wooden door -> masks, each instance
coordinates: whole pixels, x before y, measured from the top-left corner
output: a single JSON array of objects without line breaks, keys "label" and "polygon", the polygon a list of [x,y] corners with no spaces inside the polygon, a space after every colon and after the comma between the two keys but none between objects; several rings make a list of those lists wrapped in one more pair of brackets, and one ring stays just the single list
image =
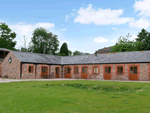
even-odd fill
[{"label": "wooden door", "polygon": [[65,75],[64,73],[65,77],[66,78],[71,78],[71,68],[69,67],[65,67],[65,71],[64,69]]},{"label": "wooden door", "polygon": [[82,79],[87,79],[87,72],[88,68],[86,67],[82,67],[82,71],[81,75]]},{"label": "wooden door", "polygon": [[130,66],[129,79],[130,80],[138,80],[137,67],[136,66],[132,66],[131,68]]},{"label": "wooden door", "polygon": [[104,72],[104,79],[107,80],[111,80],[111,67],[105,67]]},{"label": "wooden door", "polygon": [[48,77],[48,67],[44,66],[42,66],[41,69],[41,77],[46,78]]},{"label": "wooden door", "polygon": [[59,78],[59,67],[56,67],[55,70],[55,78]]}]

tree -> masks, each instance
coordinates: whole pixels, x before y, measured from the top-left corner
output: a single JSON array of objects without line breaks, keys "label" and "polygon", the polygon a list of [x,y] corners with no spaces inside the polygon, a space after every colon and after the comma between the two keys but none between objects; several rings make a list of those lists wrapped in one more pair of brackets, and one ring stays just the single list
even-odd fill
[{"label": "tree", "polygon": [[69,51],[68,48],[67,43],[63,43],[60,49],[60,54],[59,52],[60,56],[68,56],[69,55]]},{"label": "tree", "polygon": [[58,50],[59,42],[57,38],[57,35],[53,35],[50,31],[49,33],[46,29],[39,27],[41,28],[36,28],[33,33],[33,37],[31,38],[31,42],[29,43],[30,45],[28,49],[28,51],[31,51],[35,53],[50,54],[56,55],[55,54],[55,52]]},{"label": "tree", "polygon": [[72,51],[70,50],[68,50],[68,55],[71,56],[72,56]]},{"label": "tree", "polygon": [[0,23],[0,48],[4,48],[12,50],[16,50],[15,47],[15,46],[17,42],[16,41],[12,41],[16,38],[16,33],[15,32],[11,32],[13,31],[8,27],[9,26],[4,23]]},{"label": "tree", "polygon": [[76,51],[73,52],[73,56],[78,55],[89,55],[89,53],[84,53],[76,50]]},{"label": "tree", "polygon": [[129,34],[125,36],[127,37],[121,36],[120,36],[117,43],[115,43],[117,44],[111,47],[111,52],[119,52],[134,51],[141,51],[142,49],[142,43],[139,41],[133,42],[135,41],[130,41],[128,38],[132,36],[128,33]]},{"label": "tree", "polygon": [[140,41],[142,44],[142,50],[150,50],[150,33],[144,29],[142,29],[141,32],[139,32],[137,36],[138,38],[137,37],[136,41]]}]

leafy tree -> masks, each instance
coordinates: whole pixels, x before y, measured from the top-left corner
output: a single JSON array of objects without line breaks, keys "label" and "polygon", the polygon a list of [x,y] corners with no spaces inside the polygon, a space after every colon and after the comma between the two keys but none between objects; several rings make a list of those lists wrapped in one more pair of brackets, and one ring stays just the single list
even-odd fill
[{"label": "leafy tree", "polygon": [[73,52],[73,56],[78,55],[89,55],[89,53],[84,53],[76,50],[76,51]]},{"label": "leafy tree", "polygon": [[16,41],[12,41],[16,38],[16,33],[15,32],[11,32],[13,31],[8,27],[9,26],[4,23],[0,23],[0,48],[4,48],[12,50],[16,50],[15,47],[15,46],[17,42]]},{"label": "leafy tree", "polygon": [[68,56],[69,55],[69,51],[68,48],[67,43],[63,43],[60,49],[60,54],[59,52],[60,56]]},{"label": "leafy tree", "polygon": [[57,38],[57,35],[53,35],[50,31],[49,33],[46,29],[39,27],[41,28],[36,28],[33,33],[33,37],[31,38],[31,42],[29,43],[30,45],[28,49],[28,51],[31,51],[35,53],[51,54],[55,55],[55,52],[58,50],[59,42]]},{"label": "leafy tree", "polygon": [[119,52],[134,51],[141,51],[142,49],[142,43],[139,41],[133,42],[135,41],[130,41],[128,38],[132,36],[128,33],[129,34],[125,36],[127,37],[121,36],[120,36],[117,43],[115,43],[117,44],[111,47],[111,52]]},{"label": "leafy tree", "polygon": [[68,55],[71,56],[72,56],[72,51],[70,50],[68,50]]},{"label": "leafy tree", "polygon": [[29,50],[23,47],[21,47],[21,51],[24,51],[25,52]]},{"label": "leafy tree", "polygon": [[141,32],[139,32],[137,36],[138,38],[135,40],[138,41],[142,42],[142,50],[150,50],[150,33],[144,29],[142,29]]}]

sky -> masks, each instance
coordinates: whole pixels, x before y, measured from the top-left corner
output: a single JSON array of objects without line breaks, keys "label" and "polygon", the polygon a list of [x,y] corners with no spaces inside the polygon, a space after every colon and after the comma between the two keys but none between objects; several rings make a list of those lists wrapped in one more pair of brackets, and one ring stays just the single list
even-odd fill
[{"label": "sky", "polygon": [[150,0],[22,0],[0,0],[0,21],[5,23],[17,34],[16,39],[17,43],[16,48],[19,49],[24,46],[23,44],[24,36],[26,37],[27,45],[31,40],[32,35],[33,31],[37,28],[42,27],[46,28],[48,31],[54,33],[52,34],[58,35],[59,43],[59,49],[65,41],[68,45],[68,49],[73,52],[76,50],[83,52],[86,52],[92,54],[97,50],[105,47],[112,46],[115,44],[120,36],[125,36],[129,33],[132,35],[129,40],[133,40],[138,37],[136,36],[141,30],[143,28],[150,31],[150,10],[149,3],[150,5]]}]

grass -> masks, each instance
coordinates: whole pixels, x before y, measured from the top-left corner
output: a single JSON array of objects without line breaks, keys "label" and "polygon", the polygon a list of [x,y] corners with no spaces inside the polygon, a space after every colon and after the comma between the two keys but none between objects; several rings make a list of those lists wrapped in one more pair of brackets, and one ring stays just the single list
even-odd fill
[{"label": "grass", "polygon": [[150,113],[150,83],[133,83],[129,82],[97,81],[86,81],[80,80],[78,81],[37,81],[23,82],[1,83],[0,86],[0,113]]}]

